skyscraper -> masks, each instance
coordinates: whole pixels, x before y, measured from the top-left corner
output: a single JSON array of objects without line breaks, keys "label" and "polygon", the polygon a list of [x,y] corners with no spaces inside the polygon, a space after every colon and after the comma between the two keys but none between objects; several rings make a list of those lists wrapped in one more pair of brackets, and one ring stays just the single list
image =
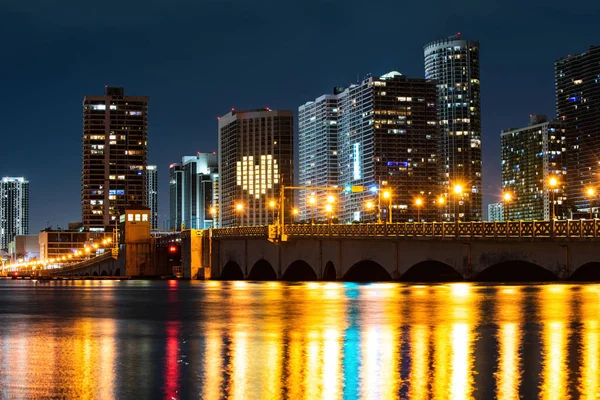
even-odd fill
[{"label": "skyscraper", "polygon": [[[299,182],[301,186],[318,187],[337,187],[339,183],[338,152],[337,145],[338,141],[339,93],[346,88],[334,89],[334,95],[324,95],[299,107],[298,117],[299,123]],[[317,190],[302,190],[298,191],[299,220],[322,220],[326,218],[323,208],[310,203],[309,197],[324,198],[326,191],[315,189]]]},{"label": "skyscraper", "polygon": [[[552,218],[552,209],[556,217],[562,217],[566,211],[564,207],[566,198],[564,192],[567,179],[565,133],[563,124],[559,121],[548,122],[546,116],[540,115],[531,115],[529,126],[519,129],[512,129],[503,130],[501,134],[502,170],[502,185],[503,191],[510,193],[512,198],[507,202],[505,213],[508,220],[548,220]],[[556,187],[551,187],[550,180],[553,176],[557,181]],[[552,201],[556,204],[552,208]]]},{"label": "skyscraper", "polygon": [[150,215],[151,229],[158,229],[158,173],[156,165],[148,165],[146,168],[146,175],[147,197],[147,205],[150,210]]},{"label": "skyscraper", "polygon": [[560,59],[555,62],[555,83],[557,116],[564,124],[566,134],[567,160],[567,196],[571,211],[589,211],[591,199],[586,195],[586,188],[593,188],[597,192],[600,185],[600,165],[598,156],[600,152],[600,46],[591,46],[587,52]]},{"label": "skyscraper", "polygon": [[0,249],[8,249],[9,243],[13,240],[16,235],[27,235],[29,232],[29,182],[22,177],[5,177],[0,180]]},{"label": "skyscraper", "polygon": [[[341,188],[333,193],[339,200],[334,211],[340,222],[389,220],[389,210],[393,215],[392,221],[429,220],[438,219],[439,210],[436,206],[436,199],[442,194],[438,183],[439,169],[437,154],[439,143],[439,133],[436,121],[436,90],[434,84],[423,79],[410,79],[395,71],[378,77],[369,76],[360,82],[343,89],[336,89],[334,96],[323,96],[299,108],[300,147],[302,155],[300,169],[307,177],[299,182],[306,186],[314,180],[320,185]],[[322,220],[325,214],[323,205],[326,193],[316,193],[315,215]],[[307,194],[303,194],[304,218],[313,218],[313,205],[305,205]],[[383,191],[392,194],[387,199],[380,196]],[[337,142],[323,136],[336,135]],[[325,147],[328,142],[330,147],[325,151],[317,146]],[[330,179],[335,174],[338,179]],[[422,204],[417,205],[418,198]]]},{"label": "skyscraper", "polygon": [[[225,227],[239,225],[266,225],[273,222],[277,217],[277,210],[269,206],[270,201],[278,202],[280,185],[292,186],[293,180],[293,111],[289,110],[279,111],[266,108],[241,111],[233,110],[219,119],[218,127],[219,139],[219,200],[218,209],[220,226]],[[293,205],[294,192],[287,190],[285,209],[290,210]]]},{"label": "skyscraper", "polygon": [[104,95],[85,95],[83,102],[83,157],[82,180],[82,215],[84,228],[93,231],[103,231],[113,225],[117,219],[117,215],[123,213],[125,208],[130,205],[147,205],[146,173],[147,159],[147,112],[148,96],[125,96],[123,88],[106,87]]},{"label": "skyscraper", "polygon": [[501,222],[505,221],[504,203],[502,202],[498,202],[496,203],[492,203],[488,204],[488,221],[493,222]]},{"label": "skyscraper", "polygon": [[438,123],[441,128],[441,140],[440,155],[442,170],[441,180],[445,188],[445,192],[455,197],[453,188],[459,184],[464,190],[459,198],[457,209],[454,201],[447,202],[447,215],[450,220],[481,220],[482,216],[481,114],[480,97],[479,41],[462,40],[460,33],[447,39],[435,41],[424,46],[425,66],[425,77],[436,82],[437,90]]},{"label": "skyscraper", "polygon": [[[213,215],[210,210],[213,205],[213,181],[217,176],[217,153],[197,153],[197,155],[183,157],[181,164],[173,164],[172,169],[174,177],[172,180],[171,203],[174,208],[171,212],[179,226],[174,226],[175,229],[205,229],[213,226]],[[181,174],[178,180],[177,174]]]},{"label": "skyscraper", "polygon": [[183,203],[183,167],[181,163],[172,163],[169,167],[169,176],[170,216],[168,228],[172,230],[180,230],[182,225]]}]

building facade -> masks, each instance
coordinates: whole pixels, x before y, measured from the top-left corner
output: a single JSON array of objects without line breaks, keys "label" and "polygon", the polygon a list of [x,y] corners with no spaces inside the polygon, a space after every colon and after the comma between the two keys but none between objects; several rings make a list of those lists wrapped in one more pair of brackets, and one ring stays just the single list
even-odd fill
[{"label": "building facade", "polygon": [[156,165],[148,165],[146,168],[146,176],[147,198],[147,205],[150,210],[150,215],[151,229],[155,230],[159,228],[158,221],[158,171]]},{"label": "building facade", "polygon": [[29,181],[22,177],[3,177],[0,181],[0,249],[8,250],[9,243],[13,241],[16,235],[27,235],[29,232]]},{"label": "building facade", "polygon": [[566,135],[567,159],[567,193],[569,213],[576,212],[588,212],[594,199],[588,197],[586,193],[588,188],[593,188],[597,193],[600,186],[600,165],[598,157],[600,153],[600,46],[591,46],[588,51],[555,61],[555,76],[556,110],[558,119],[564,123]]},{"label": "building facade", "polygon": [[455,196],[453,188],[459,186],[463,188],[462,194],[458,194],[458,204],[454,201],[447,202],[446,218],[450,220],[476,221],[482,218],[481,110],[480,99],[480,78],[479,41],[463,40],[459,34],[445,39],[432,42],[424,46],[425,68],[425,78],[436,82],[438,114],[437,119],[441,129],[440,154],[442,174],[440,179],[445,187],[445,192]]},{"label": "building facade", "polygon": [[[316,192],[314,205],[306,203],[310,190],[306,190],[300,203],[304,206],[304,219],[315,215],[320,223],[327,219],[325,198],[332,194],[338,201],[333,206],[333,213],[342,224],[357,221],[368,222],[389,221],[391,212],[393,221],[439,220],[438,197],[442,195],[438,181],[439,167],[437,154],[439,143],[439,131],[436,121],[436,89],[434,84],[423,79],[410,79],[394,71],[379,77],[368,76],[360,82],[342,90],[338,89],[333,96],[323,96],[300,107],[299,132],[312,134],[300,136],[299,148],[304,148],[305,156],[302,160],[310,165],[300,165],[300,171],[312,171],[312,175],[301,181],[302,186],[312,184],[314,177],[320,177],[317,182],[331,187],[330,193]],[[337,141],[329,140],[330,147],[318,157],[310,156],[317,154],[313,136],[322,135],[320,145],[325,146],[323,135],[337,135]],[[319,169],[328,170],[327,175],[318,175]],[[390,197],[383,198],[382,194],[388,192]],[[418,198],[422,204],[417,205]]]},{"label": "building facade", "polygon": [[[324,95],[299,107],[298,114],[299,127],[298,142],[299,155],[298,180],[300,186],[312,187],[312,189],[302,189],[298,191],[299,221],[323,221],[328,217],[322,207],[316,207],[316,198],[327,197],[327,191],[319,188],[337,188],[339,183],[338,141],[339,93],[346,88],[336,88],[333,95]],[[315,200],[311,202],[312,196]]]},{"label": "building facade", "polygon": [[498,202],[496,203],[492,203],[488,204],[488,221],[493,222],[501,222],[505,221],[504,203],[502,202]]},{"label": "building facade", "polygon": [[83,102],[83,157],[82,180],[82,214],[84,229],[92,231],[104,231],[111,228],[118,220],[118,215],[124,212],[125,207],[136,204],[147,205],[147,187],[146,168],[147,164],[148,96],[125,96],[123,88],[106,87],[104,95],[85,95]]},{"label": "building facade", "polygon": [[100,232],[88,232],[65,230],[55,230],[47,229],[40,232],[38,238],[40,258],[46,260],[66,257],[72,260],[82,260],[89,256],[90,252],[86,252],[85,246],[93,250],[95,243],[100,247],[106,247],[107,245],[100,246],[105,239],[113,240],[112,234]]},{"label": "building facade", "polygon": [[[538,115],[531,115],[529,126],[519,129],[508,129],[501,132],[502,166],[502,185],[503,191],[511,194],[511,198],[505,206],[508,220],[550,220],[553,216],[553,209],[555,218],[563,218],[567,215],[566,203],[566,189],[568,178],[565,129],[563,123],[559,121],[548,122],[546,116]],[[556,178],[556,186],[551,186],[551,178]]]},{"label": "building facade", "polygon": [[216,204],[214,200],[214,185],[218,172],[216,153],[197,153],[197,156],[187,156],[183,158],[181,163],[171,164],[170,171],[171,178],[170,189],[171,219],[172,217],[171,229],[179,230],[188,229],[206,229],[214,226],[214,212],[211,212]]},{"label": "building facade", "polygon": [[[219,190],[218,219],[221,227],[241,225],[266,225],[274,222],[278,215],[279,203],[273,208],[268,205],[272,201],[278,203],[280,195],[280,185],[291,186],[293,182],[293,143],[294,115],[292,110],[271,110],[266,108],[241,111],[233,110],[220,118],[218,123],[219,145],[218,157],[219,161]],[[294,205],[294,193],[290,190],[285,193],[285,209],[290,210]]]}]

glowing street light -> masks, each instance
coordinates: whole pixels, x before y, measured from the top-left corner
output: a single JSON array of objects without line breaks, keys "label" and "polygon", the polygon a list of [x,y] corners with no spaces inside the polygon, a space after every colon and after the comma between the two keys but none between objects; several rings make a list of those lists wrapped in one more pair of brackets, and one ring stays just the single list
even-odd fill
[{"label": "glowing street light", "polygon": [[417,198],[415,201],[415,204],[417,208],[417,222],[421,222],[420,217],[420,209],[423,203],[423,201],[421,198]]},{"label": "glowing street light", "polygon": [[328,195],[327,199],[327,203],[331,204],[335,203],[335,197],[332,195]]},{"label": "glowing street light", "polygon": [[297,208],[293,208],[292,210],[292,214],[294,218],[294,222],[296,222],[296,219],[299,214],[299,209]]},{"label": "glowing street light", "polygon": [[441,222],[443,220],[442,216],[443,208],[446,202],[446,200],[444,196],[439,196],[437,200],[437,204],[439,205],[440,209],[439,214],[439,218]]},{"label": "glowing street light", "polygon": [[235,205],[235,209],[238,214],[239,217],[238,222],[238,226],[241,226],[241,222],[242,222],[244,206],[243,203],[238,203]]},{"label": "glowing street light", "polygon": [[508,222],[510,219],[510,215],[509,211],[510,203],[512,199],[512,194],[509,192],[505,192],[502,197],[505,205],[506,211],[506,216],[505,218]]},{"label": "glowing street light", "polygon": [[327,212],[328,216],[329,225],[331,225],[332,216],[333,206],[331,204],[327,204],[325,207],[325,211]]},{"label": "glowing street light", "polygon": [[588,189],[587,187],[586,193],[589,198],[590,215],[590,219],[593,219],[593,210],[592,208],[593,204],[592,204],[594,196],[596,195],[596,192],[594,188],[589,187]]},{"label": "glowing street light", "polygon": [[268,207],[272,209],[272,222],[274,225],[275,221],[275,209],[277,204],[275,200],[270,200],[268,205],[270,206]]},{"label": "glowing street light", "polygon": [[558,183],[558,181],[556,177],[551,177],[549,180],[549,185],[551,189],[552,193],[552,220],[555,220],[555,189]]},{"label": "glowing street light", "polygon": [[311,206],[311,225],[314,225],[314,215],[316,200],[314,194],[311,194],[308,199],[308,201]]},{"label": "glowing street light", "polygon": [[389,190],[384,190],[381,194],[383,198],[388,200],[388,206],[389,222],[392,223],[392,198],[391,191]]},{"label": "glowing street light", "polygon": [[[460,200],[457,198],[462,197],[463,193],[463,186],[460,184],[455,184],[453,188],[453,191],[456,196],[455,199],[455,209],[454,211],[456,215],[455,216],[455,220],[460,223]],[[458,208],[457,206],[458,203]]]}]

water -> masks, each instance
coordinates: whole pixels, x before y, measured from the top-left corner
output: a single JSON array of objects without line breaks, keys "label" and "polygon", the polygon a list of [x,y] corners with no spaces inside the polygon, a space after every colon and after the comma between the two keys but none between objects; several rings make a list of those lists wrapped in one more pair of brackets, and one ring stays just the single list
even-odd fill
[{"label": "water", "polygon": [[557,399],[600,398],[600,285],[479,286],[468,284],[430,285],[323,283],[289,284],[284,283],[143,281],[94,281],[60,282],[0,281],[0,397],[8,399],[55,398],[132,398],[275,399],[398,398],[427,399],[500,398]]}]

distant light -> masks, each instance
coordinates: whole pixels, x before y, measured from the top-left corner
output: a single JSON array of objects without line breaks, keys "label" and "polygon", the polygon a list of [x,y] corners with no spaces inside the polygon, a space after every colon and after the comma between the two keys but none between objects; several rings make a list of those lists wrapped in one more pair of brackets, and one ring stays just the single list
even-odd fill
[{"label": "distant light", "polygon": [[376,193],[378,190],[377,186],[372,186],[370,189],[371,192]]},{"label": "distant light", "polygon": [[175,253],[177,251],[177,247],[175,246],[170,246],[169,248],[169,252],[171,253]]}]

